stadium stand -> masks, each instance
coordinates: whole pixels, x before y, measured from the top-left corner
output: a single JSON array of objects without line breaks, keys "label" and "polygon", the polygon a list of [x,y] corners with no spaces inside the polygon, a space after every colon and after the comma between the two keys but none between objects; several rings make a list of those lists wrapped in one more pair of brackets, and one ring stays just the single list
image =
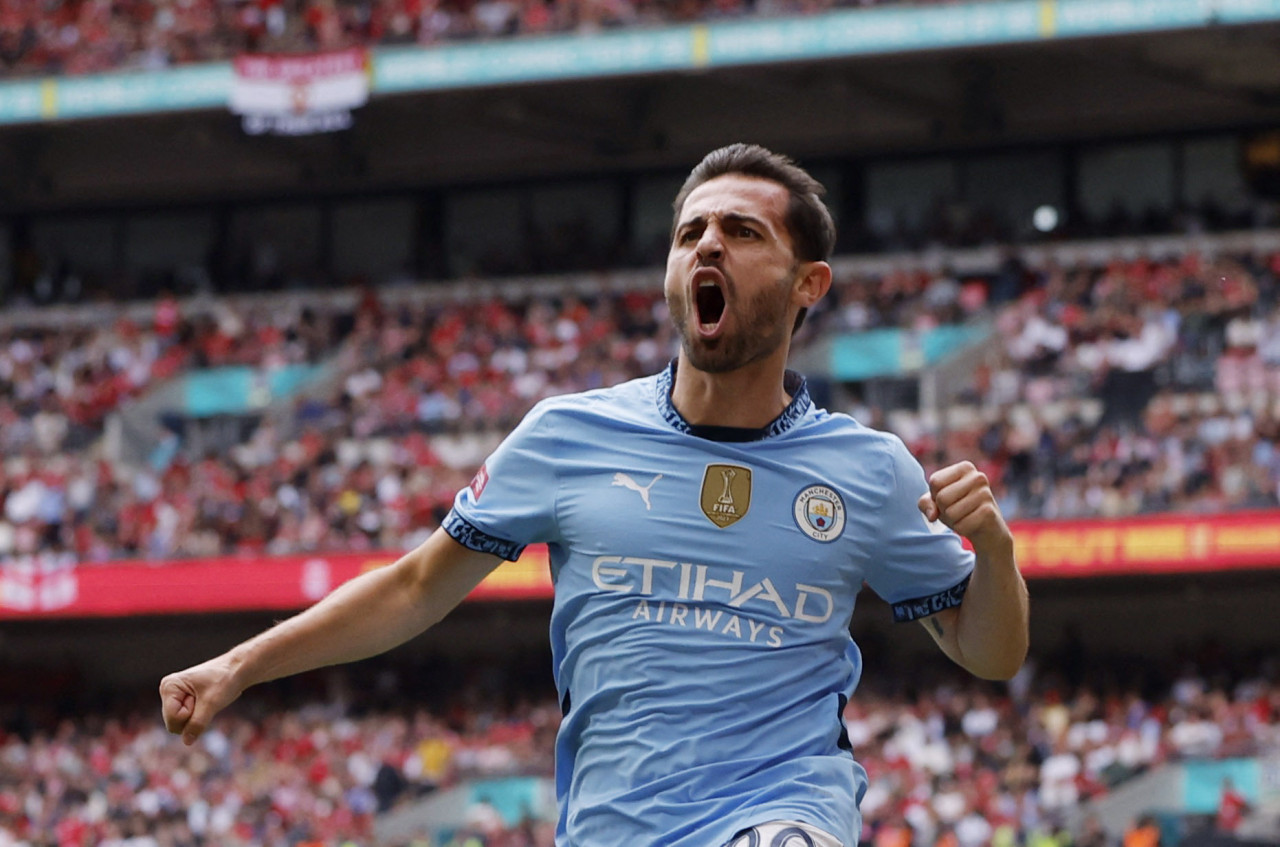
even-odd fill
[{"label": "stadium stand", "polygon": [[[511,301],[496,297],[463,305],[423,305],[370,289],[336,310],[272,308],[252,315],[216,299],[206,314],[184,315],[172,299],[158,303],[150,327],[121,319],[106,327],[67,332],[11,327],[0,351],[5,476],[0,521],[0,557],[67,551],[82,561],[348,549],[406,549],[432,529],[493,444],[540,398],[606,385],[662,368],[674,348],[661,297],[652,290],[593,297],[573,294]],[[831,306],[815,315],[807,337],[880,327],[924,329],[988,319],[1001,339],[943,413],[852,404],[855,417],[898,433],[929,468],[974,456],[996,484],[1005,512],[1015,518],[1117,517],[1162,512],[1212,513],[1277,506],[1280,365],[1272,328],[1280,322],[1272,257],[1210,260],[1190,251],[1178,259],[1113,261],[1100,266],[1028,268],[1017,300],[989,304],[990,278],[967,277],[963,286],[946,273],[900,271],[841,280]],[[212,367],[244,364],[266,369],[318,361],[327,355],[336,363],[329,394],[299,401],[292,427],[265,425],[226,453],[175,456],[153,467],[106,459],[102,437],[107,412],[162,380]]]},{"label": "stadium stand", "polygon": [[[262,845],[373,843],[375,815],[476,777],[548,776],[559,707],[553,695],[545,700],[508,690],[509,709],[475,687],[453,687],[431,707],[377,708],[378,692],[397,689],[393,677],[363,689],[350,675],[335,671],[326,679],[327,697],[299,702],[252,695],[192,749],[169,739],[150,713],[107,712],[6,733],[0,740],[0,831],[10,835],[2,844]],[[1196,759],[1265,755],[1280,751],[1280,692],[1274,656],[1257,665],[1237,660],[1229,673],[1220,662],[1174,668],[1173,659],[1146,668],[1100,663],[1073,682],[1058,672],[1027,669],[1007,690],[954,677],[868,687],[848,707],[845,724],[872,781],[864,803],[864,843],[886,845],[1070,844],[1071,811],[1164,764]],[[512,825],[478,803],[452,841],[380,842],[389,847],[431,844],[491,847],[550,847],[549,822],[532,817]]]}]

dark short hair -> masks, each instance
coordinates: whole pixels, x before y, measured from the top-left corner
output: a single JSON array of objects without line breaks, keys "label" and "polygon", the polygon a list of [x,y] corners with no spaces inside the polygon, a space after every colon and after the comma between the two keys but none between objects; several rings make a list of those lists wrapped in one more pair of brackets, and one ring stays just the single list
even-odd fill
[{"label": "dark short hair", "polygon": [[792,239],[795,254],[801,261],[827,261],[834,248],[836,233],[832,215],[822,199],[826,192],[824,186],[790,158],[754,144],[735,143],[712,151],[692,170],[675,198],[672,237],[684,204],[689,196],[697,187],[719,176],[738,174],[766,179],[778,183],[788,190],[790,197],[784,223]]},{"label": "dark short hair", "polygon": [[[673,201],[672,240],[684,205],[688,197],[697,187],[719,176],[738,174],[770,180],[788,189],[789,201],[784,221],[792,240],[794,255],[802,261],[827,261],[835,248],[836,232],[833,218],[822,198],[826,192],[825,187],[791,159],[754,144],[736,143],[711,151],[692,170]],[[803,323],[807,310],[802,308],[798,313],[792,331],[793,335]]]}]

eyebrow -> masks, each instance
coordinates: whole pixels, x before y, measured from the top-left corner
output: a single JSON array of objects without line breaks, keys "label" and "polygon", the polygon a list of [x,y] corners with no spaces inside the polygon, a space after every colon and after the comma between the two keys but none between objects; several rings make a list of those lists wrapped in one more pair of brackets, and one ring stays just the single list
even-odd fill
[{"label": "eyebrow", "polygon": [[[764,220],[748,214],[733,212],[721,216],[725,223],[747,223],[770,232],[773,228]],[[680,222],[676,227],[678,231],[695,224],[705,224],[707,215],[698,215]]]}]

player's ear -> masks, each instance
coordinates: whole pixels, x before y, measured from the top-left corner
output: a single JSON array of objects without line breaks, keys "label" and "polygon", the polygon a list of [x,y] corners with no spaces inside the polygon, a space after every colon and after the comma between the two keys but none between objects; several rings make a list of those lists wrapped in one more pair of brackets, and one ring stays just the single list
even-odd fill
[{"label": "player's ear", "polygon": [[832,271],[830,266],[826,261],[801,262],[798,272],[796,284],[794,291],[794,301],[802,309],[809,309],[825,296],[830,288],[832,280]]}]

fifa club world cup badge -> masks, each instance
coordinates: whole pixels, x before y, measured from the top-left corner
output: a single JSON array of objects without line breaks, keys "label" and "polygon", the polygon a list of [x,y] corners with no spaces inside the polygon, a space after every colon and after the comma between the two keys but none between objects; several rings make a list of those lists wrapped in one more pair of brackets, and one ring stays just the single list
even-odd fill
[{"label": "fifa club world cup badge", "polygon": [[795,499],[793,509],[793,516],[798,527],[811,538],[820,542],[831,542],[842,534],[846,521],[845,507],[839,494],[831,488],[823,485],[813,485],[802,490]]},{"label": "fifa club world cup badge", "polygon": [[741,519],[748,511],[751,500],[752,470],[746,467],[723,464],[711,464],[706,467],[700,495],[700,506],[705,516],[718,527],[725,528]]}]

